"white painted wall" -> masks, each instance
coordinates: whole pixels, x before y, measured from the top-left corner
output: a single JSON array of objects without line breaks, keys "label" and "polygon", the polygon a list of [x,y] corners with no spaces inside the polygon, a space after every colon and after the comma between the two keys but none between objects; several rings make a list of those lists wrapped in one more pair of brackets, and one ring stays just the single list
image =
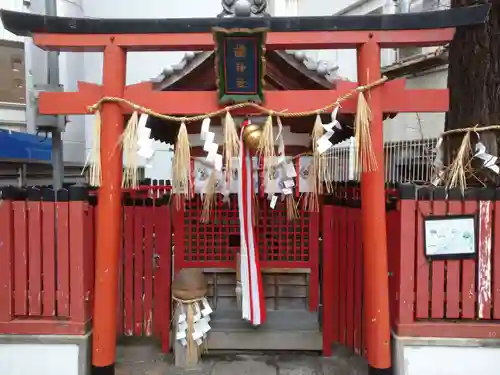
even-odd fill
[{"label": "white painted wall", "polygon": [[25,131],[25,105],[21,104],[13,103],[0,103],[0,129],[4,129],[9,130],[23,132],[21,131]]},{"label": "white painted wall", "polygon": [[[222,11],[220,0],[189,0],[189,7],[184,0],[171,0],[167,2],[163,0],[109,0],[105,1],[97,0],[82,0],[86,17],[113,18],[190,18],[213,17]],[[175,64],[181,61],[184,52],[140,52],[128,54],[127,67],[127,85],[148,80],[159,75],[166,66]],[[160,145],[155,143],[156,154],[150,164],[145,170],[146,177],[158,179],[171,179],[171,165],[172,153],[167,145]],[[102,53],[86,53],[84,58],[85,72],[85,81],[102,84]],[[86,116],[86,127],[85,141],[87,152],[91,149],[93,133],[92,129],[93,121],[93,116]]]},{"label": "white painted wall", "polygon": [[[25,109],[23,105],[14,105],[10,103],[4,103],[0,102],[0,128],[18,131],[25,131],[25,121],[24,117]],[[0,0],[0,8],[18,11],[24,11],[24,8],[22,0]],[[23,41],[23,38],[13,34],[4,29],[2,24],[0,22],[0,40],[17,41]]]},{"label": "white painted wall", "polygon": [[[9,10],[18,11],[24,11],[25,9],[23,4],[23,0],[0,0],[0,8]],[[15,35],[11,33],[4,29],[2,24],[0,22],[0,40],[23,41],[24,38]]]},{"label": "white painted wall", "polygon": [[[65,131],[63,134],[64,150],[64,161],[83,164],[86,158],[85,147],[85,118],[82,116],[69,116]],[[85,73],[84,58],[82,54],[64,52],[60,54],[60,82],[64,87],[65,91],[77,91],[76,83],[85,79]],[[83,17],[85,14],[82,0],[58,0],[57,5],[58,14],[70,17]]]},{"label": "white painted wall", "polygon": [[43,374],[58,375],[79,375],[79,348],[77,345],[55,344],[0,344],[0,374],[5,375],[39,375]]},{"label": "white painted wall", "polygon": [[[398,114],[395,118],[384,121],[384,138],[385,142],[394,141],[424,139],[438,137],[444,130],[444,113],[407,113],[405,114]],[[396,12],[396,7],[393,0],[340,0],[335,4],[344,4],[336,12],[347,15],[360,15],[372,13],[380,9],[386,14],[392,14]],[[447,87],[447,68],[407,77],[407,88],[425,88],[434,89]],[[353,81],[357,81],[356,51],[352,50],[339,50],[336,57],[339,68],[339,75]],[[393,49],[383,49],[381,53],[381,65],[386,66],[396,62],[397,52]],[[413,1],[410,11],[415,11],[422,7],[422,3]],[[322,0],[302,0],[306,3],[317,4]],[[423,53],[429,52],[436,47],[424,48]]]},{"label": "white painted wall", "polygon": [[[64,149],[64,158],[65,162],[76,163],[82,163],[85,159],[85,123],[83,118],[78,116],[69,116],[69,122],[63,135]],[[82,55],[74,53],[60,53],[60,81],[67,91],[76,90],[76,81],[84,79],[84,67]],[[27,128],[26,123],[26,113],[25,106],[15,105],[7,103],[0,103],[0,127],[7,128],[16,131],[22,131],[35,132],[34,127]],[[80,17],[84,16],[83,8],[80,0],[57,0],[57,11],[60,16]],[[5,9],[30,12],[31,8],[24,6],[23,0],[1,0],[0,7]],[[14,35],[3,28],[0,23],[0,39],[25,42],[28,46],[31,41]],[[39,50],[34,52],[32,59],[35,63],[34,69],[45,69],[45,55]],[[29,67],[30,51],[26,56],[26,60],[27,70]],[[32,0],[33,8],[41,6],[34,3],[46,0]],[[47,83],[39,80],[32,83]],[[27,78],[27,87],[31,81]]]},{"label": "white painted wall", "polygon": [[[404,113],[398,114],[395,118],[384,121],[384,139],[387,141],[412,140],[421,139],[436,138],[440,136],[444,130],[445,113]],[[407,89],[426,89],[447,88],[447,66],[438,70],[407,78]]]},{"label": "white painted wall", "polygon": [[403,352],[404,358],[401,369],[397,374],[402,375],[468,375],[472,374],[491,375],[498,375],[500,367],[500,349],[497,347],[461,347],[439,346],[405,346]]}]

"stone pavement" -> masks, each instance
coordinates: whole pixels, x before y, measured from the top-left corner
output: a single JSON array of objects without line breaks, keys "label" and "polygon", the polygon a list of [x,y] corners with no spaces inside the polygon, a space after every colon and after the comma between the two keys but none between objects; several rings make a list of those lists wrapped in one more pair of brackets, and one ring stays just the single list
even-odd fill
[{"label": "stone pavement", "polygon": [[367,365],[359,356],[352,355],[342,348],[337,349],[334,356],[330,358],[324,358],[315,354],[295,352],[291,353],[239,354],[209,354],[203,357],[203,363],[195,368],[187,369],[180,369],[171,365],[171,357],[160,354],[156,347],[148,345],[129,345],[119,347],[118,354],[116,375],[246,375],[367,375]]}]

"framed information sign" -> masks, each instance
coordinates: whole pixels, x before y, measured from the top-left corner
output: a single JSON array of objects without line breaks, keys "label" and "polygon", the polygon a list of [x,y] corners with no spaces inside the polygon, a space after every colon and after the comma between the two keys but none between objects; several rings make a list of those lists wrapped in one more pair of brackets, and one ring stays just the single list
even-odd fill
[{"label": "framed information sign", "polygon": [[477,240],[476,217],[473,215],[459,215],[455,216],[429,216],[424,218],[424,240],[425,256],[429,259],[455,259],[475,257],[477,252]]}]

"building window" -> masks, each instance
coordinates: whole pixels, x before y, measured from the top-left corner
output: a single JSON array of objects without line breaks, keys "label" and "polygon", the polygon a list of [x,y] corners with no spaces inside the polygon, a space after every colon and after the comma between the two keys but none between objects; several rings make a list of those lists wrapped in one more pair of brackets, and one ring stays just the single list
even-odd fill
[{"label": "building window", "polygon": [[24,55],[24,44],[21,42],[17,42],[2,40],[0,40],[0,102],[17,103],[25,103],[25,78]]}]

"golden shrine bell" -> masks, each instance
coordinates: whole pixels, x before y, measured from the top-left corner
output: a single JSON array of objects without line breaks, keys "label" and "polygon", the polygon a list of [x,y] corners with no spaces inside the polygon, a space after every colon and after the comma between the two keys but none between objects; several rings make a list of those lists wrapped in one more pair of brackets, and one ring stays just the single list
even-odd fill
[{"label": "golden shrine bell", "polygon": [[243,140],[245,144],[248,148],[254,152],[258,150],[259,143],[262,135],[262,127],[259,125],[254,124],[250,124],[245,127],[243,131]]}]

